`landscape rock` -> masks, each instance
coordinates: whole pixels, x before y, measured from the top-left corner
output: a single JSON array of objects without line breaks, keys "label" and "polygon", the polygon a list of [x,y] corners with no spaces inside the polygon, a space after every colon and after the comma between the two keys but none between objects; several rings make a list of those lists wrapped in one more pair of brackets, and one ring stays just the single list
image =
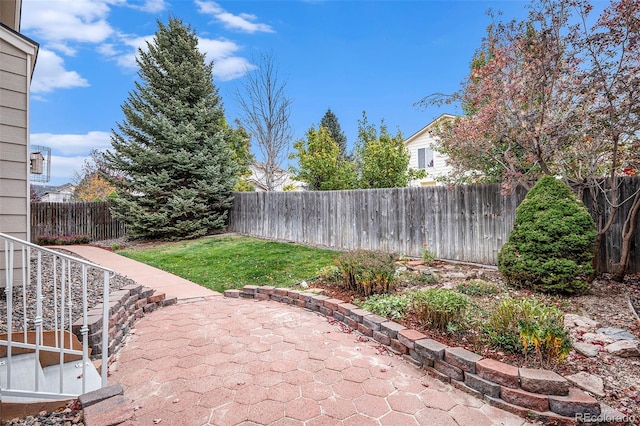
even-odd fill
[{"label": "landscape rock", "polygon": [[587,343],[600,342],[606,344],[612,343],[616,340],[620,340],[613,338],[613,337],[606,334],[598,333],[586,333],[581,336],[582,340]]},{"label": "landscape rock", "polygon": [[581,327],[590,328],[596,328],[599,324],[594,320],[587,317],[582,316],[574,314],[565,314],[565,320],[564,320],[566,328]]},{"label": "landscape rock", "polygon": [[467,278],[467,274],[460,272],[447,272],[443,277],[443,278],[448,279],[463,279],[463,280]]},{"label": "landscape rock", "polygon": [[608,336],[614,340],[638,340],[636,336],[627,331],[623,329],[617,328],[609,327],[607,328],[601,328],[597,330],[597,333]]},{"label": "landscape rock", "polygon": [[579,388],[599,397],[603,397],[606,395],[604,389],[604,382],[601,377],[584,372],[580,372],[575,374],[564,377],[570,382]]},{"label": "landscape rock", "polygon": [[573,342],[572,345],[574,350],[580,354],[586,357],[592,358],[597,356],[601,348],[600,346],[588,343],[578,342]]},{"label": "landscape rock", "polygon": [[622,357],[640,357],[640,341],[634,340],[619,340],[606,346],[605,346],[604,350],[614,355]]}]

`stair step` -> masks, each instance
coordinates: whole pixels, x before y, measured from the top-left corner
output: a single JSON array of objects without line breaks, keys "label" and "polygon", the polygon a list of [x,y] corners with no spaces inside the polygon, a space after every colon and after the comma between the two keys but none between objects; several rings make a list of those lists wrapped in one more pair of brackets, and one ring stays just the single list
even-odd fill
[{"label": "stair step", "polygon": [[[69,362],[62,365],[63,377],[63,393],[79,395],[88,392],[96,390],[101,387],[101,377],[91,361],[87,361],[86,370],[86,377],[85,390],[83,393],[82,384],[82,361]],[[53,393],[60,393],[60,364],[55,364],[43,369],[46,380],[46,391]]]},{"label": "stair step", "polygon": [[[79,395],[83,393],[82,384],[82,361],[76,361],[63,364],[56,364],[43,368],[37,363],[39,383],[39,392],[60,394],[60,370],[62,367],[63,377],[63,394],[70,395]],[[29,391],[33,392],[35,388],[36,358],[34,353],[12,356],[12,371],[11,390]],[[86,367],[86,376],[85,393],[101,388],[101,377],[93,364],[88,360]],[[50,402],[52,398],[23,397],[2,395],[2,403],[31,403],[45,400]],[[0,389],[7,389],[7,363],[6,358],[0,358]],[[69,399],[61,396],[60,400]]]},{"label": "stair step", "polygon": [[[41,391],[45,385],[45,377],[39,362],[36,358],[34,353],[27,353],[29,354],[13,355],[11,358],[12,366],[11,375],[11,388],[21,390],[31,390],[35,389],[35,378],[37,374]],[[6,389],[7,385],[8,375],[7,358],[0,358],[0,389]]]}]

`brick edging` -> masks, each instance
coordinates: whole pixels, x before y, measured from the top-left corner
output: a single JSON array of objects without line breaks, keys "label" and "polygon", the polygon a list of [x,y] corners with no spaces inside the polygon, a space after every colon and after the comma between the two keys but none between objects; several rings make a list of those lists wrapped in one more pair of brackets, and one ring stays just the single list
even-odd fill
[{"label": "brick edging", "polygon": [[550,370],[520,368],[478,355],[460,347],[450,347],[427,337],[421,333],[337,299],[321,295],[285,288],[276,288],[272,286],[246,286],[242,289],[226,290],[223,296],[231,298],[246,298],[258,300],[271,300],[304,308],[334,319],[382,344],[389,346],[392,351],[424,369],[429,374],[492,405],[521,416],[564,424],[576,424],[579,416],[598,417],[601,412],[600,402],[581,390],[573,387],[565,378]]},{"label": "brick edging", "polygon": [[[116,291],[111,292],[109,296],[109,341],[108,356],[112,356],[120,349],[124,338],[136,322],[146,314],[162,307],[177,304],[177,297],[167,299],[164,293],[156,293],[153,289],[137,284],[130,284]],[[103,303],[99,303],[87,312],[88,342],[92,359],[102,354]],[[81,328],[83,324],[83,317],[75,321],[72,327],[73,332],[82,342]]]}]

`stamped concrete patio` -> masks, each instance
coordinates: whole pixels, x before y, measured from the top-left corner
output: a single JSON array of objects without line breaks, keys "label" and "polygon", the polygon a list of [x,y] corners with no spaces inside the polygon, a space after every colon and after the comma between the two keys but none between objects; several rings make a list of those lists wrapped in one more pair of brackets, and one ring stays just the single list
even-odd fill
[{"label": "stamped concrete patio", "polygon": [[[179,296],[179,303],[150,313],[137,323],[110,369],[109,384],[121,384],[135,412],[128,424],[207,425],[397,425],[527,425],[524,419],[491,406],[429,376],[413,365],[389,352],[386,348],[354,332],[350,333],[316,313],[276,302],[226,298],[202,288],[199,292],[173,275],[141,265],[143,285],[158,283],[158,290]],[[130,260],[107,251],[79,250],[75,252],[97,263],[106,264],[119,271],[118,265],[127,265],[125,275],[137,280]]]}]

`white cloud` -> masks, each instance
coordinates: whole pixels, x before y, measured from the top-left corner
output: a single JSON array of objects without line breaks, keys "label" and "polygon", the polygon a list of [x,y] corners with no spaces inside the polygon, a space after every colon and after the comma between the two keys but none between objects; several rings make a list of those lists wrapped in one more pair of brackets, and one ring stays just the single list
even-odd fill
[{"label": "white cloud", "polygon": [[49,147],[57,153],[67,156],[88,155],[92,149],[97,149],[102,150],[111,147],[110,133],[101,131],[92,131],[85,134],[63,134],[41,133],[35,133],[30,135],[30,144],[39,145]]},{"label": "white cloud", "polygon": [[227,40],[199,38],[198,47],[200,51],[206,55],[206,59],[210,61],[213,60],[214,64],[213,70],[214,78],[222,81],[226,81],[241,77],[249,70],[256,68],[245,58],[232,55],[241,48],[235,42]]},{"label": "white cloud", "polygon": [[98,47],[98,51],[106,57],[116,62],[120,67],[130,71],[137,70],[136,58],[139,47],[144,51],[148,50],[146,42],[151,42],[153,38],[153,35],[143,36],[129,36],[121,34],[119,36],[121,45],[117,46],[109,42]]},{"label": "white cloud", "polygon": [[22,30],[33,33],[38,40],[47,42],[50,48],[54,48],[66,54],[72,54],[76,51],[69,43],[73,42],[84,43],[99,43],[105,40],[115,32],[106,19],[110,10],[110,5],[120,3],[116,0],[49,0],[45,1],[29,0],[24,0],[22,6]]},{"label": "white cloud", "polygon": [[211,1],[199,0],[195,0],[195,3],[198,7],[200,13],[210,15],[223,24],[226,28],[249,33],[262,32],[270,33],[275,31],[269,25],[256,22],[257,18],[256,16],[252,14],[242,13],[238,15],[235,15],[223,9],[218,3]]},{"label": "white cloud", "polygon": [[[246,73],[247,69],[250,70],[256,68],[245,58],[233,55],[241,49],[238,44],[232,41],[223,39],[209,39],[200,37],[198,40],[198,49],[205,54],[206,60],[214,62],[213,74],[215,79],[222,81],[226,81],[241,77]],[[119,50],[115,45],[109,43],[102,45],[98,48],[99,52],[113,60],[122,68],[133,71],[137,69],[137,65],[135,59],[139,48],[147,50],[146,42],[152,41],[153,35],[138,37],[130,37],[122,35],[121,38],[122,45],[128,48]]]},{"label": "white cloud", "polygon": [[40,49],[31,87],[32,93],[49,93],[55,89],[62,88],[86,87],[90,84],[75,71],[69,71],[64,68],[64,60],[54,52],[44,49]]},{"label": "white cloud", "polygon": [[248,70],[257,68],[246,59],[241,57],[230,57],[214,62],[214,67],[213,71],[214,77],[222,81],[229,81],[244,76]]},{"label": "white cloud", "polygon": [[157,13],[162,11],[166,9],[167,5],[164,0],[145,0],[142,5],[132,4],[129,5],[131,8],[139,10],[150,13]]},{"label": "white cloud", "polygon": [[51,158],[51,165],[50,172],[51,184],[59,184],[71,182],[76,172],[81,172],[82,165],[89,156],[79,156],[67,157],[52,155]]}]

